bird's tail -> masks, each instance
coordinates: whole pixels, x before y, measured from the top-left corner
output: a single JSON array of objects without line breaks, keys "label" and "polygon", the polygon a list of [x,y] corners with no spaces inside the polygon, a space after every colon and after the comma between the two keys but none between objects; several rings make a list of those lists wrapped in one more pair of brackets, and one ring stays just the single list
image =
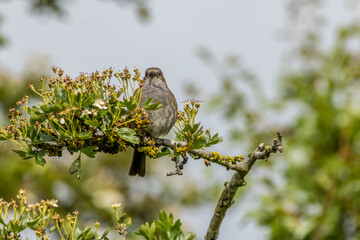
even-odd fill
[{"label": "bird's tail", "polygon": [[139,175],[137,176],[143,177],[145,176],[146,166],[146,156],[143,152],[139,152],[135,146],[134,150],[133,157],[129,170],[129,173],[127,173],[131,176],[134,176]]}]

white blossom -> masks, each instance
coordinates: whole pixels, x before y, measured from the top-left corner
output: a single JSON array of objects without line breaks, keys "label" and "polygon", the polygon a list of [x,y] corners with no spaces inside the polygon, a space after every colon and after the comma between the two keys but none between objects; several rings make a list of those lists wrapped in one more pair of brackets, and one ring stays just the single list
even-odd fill
[{"label": "white blossom", "polygon": [[91,112],[91,113],[93,116],[97,116],[98,112],[96,109],[92,109]]},{"label": "white blossom", "polygon": [[119,202],[114,202],[116,203],[112,203],[111,207],[112,205],[112,208],[116,209],[120,207],[121,205],[121,203]]},{"label": "white blossom", "polygon": [[93,113],[90,111],[90,110],[86,109],[82,111],[83,115],[89,115]]},{"label": "white blossom", "polygon": [[98,108],[101,109],[108,109],[108,107],[106,106],[104,101],[100,99],[96,99],[94,104],[93,105]]}]

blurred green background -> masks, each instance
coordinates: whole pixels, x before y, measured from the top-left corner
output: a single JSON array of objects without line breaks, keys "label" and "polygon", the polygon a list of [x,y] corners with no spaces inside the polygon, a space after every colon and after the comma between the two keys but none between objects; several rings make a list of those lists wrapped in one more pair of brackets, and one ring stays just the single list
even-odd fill
[{"label": "blurred green background", "polygon": [[[268,239],[360,239],[360,162],[360,41],[359,8],[356,1],[340,1],[348,14],[346,21],[338,21],[337,9],[332,9],[329,14],[324,14],[322,10],[335,1],[299,1],[289,0],[282,3],[284,14],[283,25],[276,41],[282,42],[280,67],[276,76],[270,80],[263,79],[262,74],[247,65],[247,59],[236,52],[230,52],[219,58],[212,48],[200,42],[197,57],[207,69],[216,79],[216,89],[204,87],[206,80],[198,80],[192,76],[182,80],[183,95],[207,100],[203,106],[208,109],[201,122],[216,115],[220,124],[213,124],[213,129],[223,135],[226,146],[218,150],[223,153],[235,153],[246,154],[263,141],[270,141],[276,131],[283,132],[285,153],[273,156],[270,163],[258,163],[247,178],[248,185],[240,191],[237,202],[247,213],[241,220],[235,219],[233,225],[235,229],[223,228],[219,239],[225,239],[255,220],[255,227],[240,233]],[[83,180],[79,181],[68,174],[68,167],[76,156],[66,155],[62,158],[49,158],[45,167],[36,166],[34,162],[21,160],[10,149],[15,146],[7,142],[0,142],[0,196],[8,200],[14,197],[20,188],[26,189],[30,202],[43,198],[59,198],[60,212],[79,210],[81,221],[85,224],[96,221],[114,225],[110,203],[117,201],[123,202],[124,210],[134,218],[134,228],[145,221],[150,221],[163,209],[174,212],[176,217],[184,216],[185,229],[197,231],[199,239],[206,230],[207,225],[224,181],[231,176],[222,169],[215,167],[207,169],[199,162],[190,161],[185,168],[185,176],[173,178],[165,177],[166,171],[172,171],[171,161],[161,160],[151,161],[150,171],[144,179],[136,179],[127,177],[127,170],[132,150],[116,155],[102,155],[94,159],[87,159],[83,165]],[[35,85],[40,75],[50,75],[51,59],[35,57],[21,71],[13,72],[4,67],[0,72],[0,105],[2,126],[7,124],[7,110],[26,94],[31,94],[27,89],[28,82]],[[49,15],[59,21],[66,21],[66,12],[69,2],[35,0],[27,4],[34,18]],[[121,1],[117,8],[127,8],[140,19],[143,28],[147,28],[157,11],[154,6],[160,2],[130,1]],[[3,30],[0,41],[3,52],[12,41]],[[198,216],[193,209],[202,209],[200,215],[207,212],[201,226],[194,225]],[[272,58],[260,53],[257,58]],[[6,19],[3,15],[2,25],[6,27]],[[332,31],[328,30],[328,24],[334,26]],[[259,229],[262,236],[254,234]],[[2,6],[0,12],[7,11]],[[171,33],[161,32],[161,36]],[[238,211],[234,206],[230,211]],[[180,72],[188,71],[185,67]],[[31,96],[35,104],[35,96]]]}]

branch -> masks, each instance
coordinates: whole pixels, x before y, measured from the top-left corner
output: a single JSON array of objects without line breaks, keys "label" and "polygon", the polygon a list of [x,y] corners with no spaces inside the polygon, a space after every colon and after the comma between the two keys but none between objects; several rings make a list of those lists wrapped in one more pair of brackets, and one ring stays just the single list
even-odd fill
[{"label": "branch", "polygon": [[[240,157],[225,157],[216,152],[212,152],[201,149],[191,150],[187,152],[196,158],[202,158],[235,171],[230,181],[225,183],[225,187],[219,199],[212,218],[205,236],[205,240],[214,240],[218,238],[220,226],[227,211],[234,202],[234,198],[238,190],[238,188],[246,185],[244,178],[258,159],[262,159],[267,161],[271,153],[283,152],[282,141],[282,137],[279,131],[274,139],[273,145],[266,145],[263,143],[259,144],[255,151],[249,154],[246,162],[236,160]],[[155,138],[154,140],[156,144],[168,147],[174,149],[185,147],[188,146],[186,142],[167,139]]]},{"label": "branch", "polygon": [[218,238],[220,226],[224,217],[225,217],[226,212],[234,202],[234,197],[237,192],[238,188],[246,185],[244,178],[248,173],[251,169],[255,162],[259,159],[264,159],[266,162],[271,153],[276,153],[278,150],[281,154],[283,152],[282,141],[282,135],[278,132],[276,137],[272,146],[266,146],[262,142],[256,149],[256,150],[248,155],[249,159],[246,161],[244,169],[247,171],[238,171],[233,174],[230,181],[225,183],[225,188],[222,193],[214,211],[214,214],[209,225],[207,232],[204,238],[206,240],[214,240]]},{"label": "branch", "polygon": [[[233,157],[225,157],[216,152],[207,151],[202,149],[196,149],[194,150],[190,150],[189,153],[193,156],[197,158],[200,158],[208,160],[211,162],[218,164],[225,167],[229,170],[230,169],[238,172],[247,173],[248,171],[248,167],[246,163],[237,161],[235,160],[241,158],[237,156]],[[155,139],[154,138],[155,142],[156,145],[160,145],[174,149],[181,147],[186,147],[187,143],[183,141],[177,141],[168,139],[156,138]]]}]

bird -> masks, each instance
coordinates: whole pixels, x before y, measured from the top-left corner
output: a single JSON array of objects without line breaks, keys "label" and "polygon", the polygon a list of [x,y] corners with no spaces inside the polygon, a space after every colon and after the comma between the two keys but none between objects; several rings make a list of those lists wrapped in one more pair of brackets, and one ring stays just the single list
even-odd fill
[{"label": "bird", "polygon": [[[150,126],[146,130],[149,135],[153,137],[159,137],[164,135],[168,133],[174,125],[176,121],[177,117],[177,111],[178,107],[176,99],[174,95],[168,87],[166,81],[160,68],[154,67],[150,67],[145,71],[144,82],[142,88],[142,92],[140,102],[141,107],[145,101],[152,98],[154,103],[160,101],[161,101],[162,107],[155,110],[147,111],[148,117],[149,122],[150,120]],[[137,176],[144,177],[146,170],[146,156],[144,152],[140,152],[137,150],[137,146],[135,146],[132,161],[129,170],[128,174],[131,176]]]}]

